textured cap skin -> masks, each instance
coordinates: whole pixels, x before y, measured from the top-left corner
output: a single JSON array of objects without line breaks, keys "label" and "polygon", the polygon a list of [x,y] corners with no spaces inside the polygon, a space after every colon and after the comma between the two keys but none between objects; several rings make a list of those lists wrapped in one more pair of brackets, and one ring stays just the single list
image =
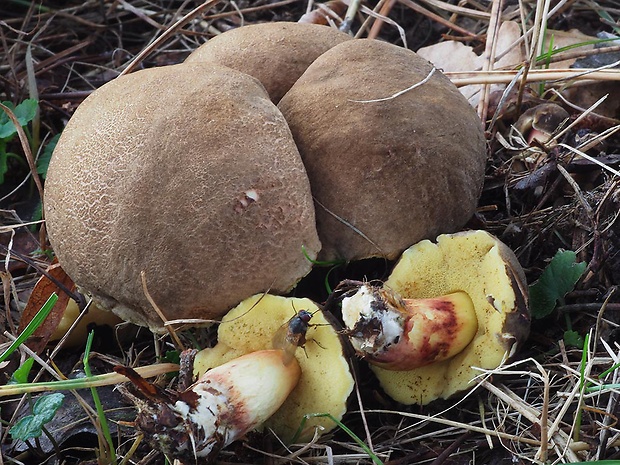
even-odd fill
[{"label": "textured cap skin", "polygon": [[272,100],[277,103],[316,58],[337,44],[352,39],[348,35],[330,27],[320,25],[289,22],[275,22],[245,26],[230,30],[211,39],[197,49],[187,58],[185,62],[213,62],[225,65],[256,77],[264,85]]},{"label": "textured cap skin", "polygon": [[45,210],[50,241],[62,266],[81,288],[91,293],[97,302],[127,320],[161,330],[162,323],[144,297],[139,273],[144,269],[150,293],[167,318],[216,318],[248,296],[267,290],[285,292],[310,270],[311,264],[303,254],[303,246],[312,258],[321,247],[316,234],[314,211],[307,176],[285,120],[256,79],[218,65],[184,64],[145,70],[115,79],[90,95],[72,116],[58,143],[48,170],[45,193]]},{"label": "textured cap skin", "polygon": [[334,47],[315,60],[278,105],[288,122],[309,175],[317,211],[317,226],[323,247],[319,257],[324,260],[340,259],[353,260],[376,256],[395,258],[407,247],[420,240],[460,229],[474,213],[482,187],[486,157],[486,148],[482,125],[474,110],[451,82],[437,70],[425,84],[385,101],[360,103],[352,100],[371,100],[389,97],[425,79],[432,70],[432,65],[409,50],[376,40],[360,39],[345,42]]}]

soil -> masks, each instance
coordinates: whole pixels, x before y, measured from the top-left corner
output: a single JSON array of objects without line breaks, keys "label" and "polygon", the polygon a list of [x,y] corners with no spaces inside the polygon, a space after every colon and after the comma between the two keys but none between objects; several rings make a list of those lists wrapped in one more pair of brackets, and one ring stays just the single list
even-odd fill
[{"label": "soil", "polygon": [[[620,335],[620,221],[620,138],[612,131],[620,123],[618,74],[612,85],[600,83],[599,91],[611,94],[605,108],[588,112],[559,97],[557,83],[531,84],[501,100],[501,93],[491,93],[486,113],[488,160],[484,187],[477,211],[465,228],[488,230],[515,251],[530,284],[536,282],[558,250],[576,251],[576,261],[587,264],[584,273],[548,316],[533,319],[530,336],[513,361],[469,394],[423,406],[403,406],[386,397],[365,363],[358,363],[358,393],[342,423],[375,450],[383,463],[481,464],[550,463],[620,459],[620,435],[617,385]],[[215,34],[244,25],[272,21],[297,21],[306,13],[307,1],[221,1],[192,15],[179,28],[172,25],[198,5],[194,2],[171,0],[103,0],[31,2],[27,0],[4,0],[0,5],[0,100],[16,105],[31,97],[38,100],[38,116],[27,125],[25,145],[17,135],[1,142],[9,156],[0,155],[0,169],[5,165],[0,191],[0,256],[4,298],[0,312],[0,354],[23,327],[22,316],[35,284],[54,259],[41,220],[40,191],[34,181],[28,157],[43,157],[80,103],[95,89],[116,77],[141,51],[150,50],[135,69],[179,63],[193,50]],[[402,2],[367,2],[350,27],[352,32],[375,37],[413,50],[447,40],[462,42],[482,54],[488,37],[488,20],[453,12],[460,6],[490,14],[490,2]],[[48,426],[42,437],[25,442],[11,439],[10,427],[29,410],[16,407],[20,397],[4,397],[0,394],[2,463],[69,464],[112,463],[92,422],[79,413],[65,411],[79,404],[67,393],[65,407]],[[311,443],[285,449],[269,432],[253,433],[222,451],[219,463],[373,463],[370,457],[341,427]],[[140,366],[175,357],[172,338],[156,338],[146,329],[122,325],[116,330],[97,326],[90,360],[96,372],[109,373],[116,364]],[[619,34],[620,11],[615,0],[600,0],[596,10],[589,1],[564,2],[548,21],[548,30],[569,31],[576,29],[585,34]],[[140,443],[133,449],[135,431],[130,426],[133,409],[110,389],[100,393],[110,416],[118,463],[167,463],[161,454]],[[393,263],[379,259],[327,268],[316,268],[294,292],[324,303],[329,293],[323,284],[326,280],[332,288],[342,279],[385,279]],[[574,125],[553,144],[523,140],[510,129],[527,109],[552,101],[565,109]],[[54,346],[31,340],[45,363],[66,376],[83,374],[83,345],[59,348],[50,360]],[[195,328],[179,333],[182,340],[202,347],[213,344],[213,329]],[[29,355],[19,350],[0,365],[0,384],[4,384]],[[377,7],[391,20],[373,29],[363,27],[369,9]],[[581,141],[612,130],[610,136],[586,149],[586,158],[575,152]],[[518,1],[504,1],[504,18],[520,21]],[[343,15],[347,7],[333,0],[324,5]],[[164,33],[168,38],[148,49]],[[37,398],[28,396],[25,403],[32,405]],[[66,419],[84,417],[83,423]],[[35,364],[30,381],[40,368]],[[38,380],[52,379],[46,372]],[[173,381],[162,377],[161,386]],[[597,82],[589,87],[596,95]]]}]

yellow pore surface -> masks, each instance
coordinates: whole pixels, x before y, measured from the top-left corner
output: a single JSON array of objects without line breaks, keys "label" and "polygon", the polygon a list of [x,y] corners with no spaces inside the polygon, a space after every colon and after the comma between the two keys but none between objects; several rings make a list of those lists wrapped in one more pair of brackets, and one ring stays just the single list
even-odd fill
[{"label": "yellow pore surface", "polygon": [[510,334],[504,334],[505,321],[511,313],[516,312],[517,301],[509,269],[510,264],[505,261],[505,247],[494,237],[484,231],[472,231],[439,236],[436,243],[426,240],[415,245],[404,252],[385,285],[399,293],[405,298],[430,298],[458,291],[465,291],[473,301],[478,322],[478,329],[472,340],[462,352],[452,358],[408,371],[389,371],[376,367],[372,367],[385,391],[394,399],[405,404],[425,404],[440,397],[444,398],[473,386],[475,377],[484,374],[475,367],[490,369],[498,367],[511,351],[512,339]]},{"label": "yellow pore surface", "polygon": [[[314,313],[306,337],[305,349],[298,348],[294,355],[299,363],[302,373],[298,384],[281,407],[264,425],[272,429],[284,442],[291,442],[302,422],[304,415],[316,413],[328,413],[340,420],[346,411],[347,400],[353,388],[353,380],[348,363],[344,356],[340,338],[336,331],[327,321],[314,303],[310,299],[287,298],[265,294],[260,294],[247,299],[233,309],[223,318],[218,330],[218,344],[213,348],[199,352],[195,361],[195,371],[199,375],[212,368],[247,353],[272,348],[273,339],[278,330],[301,310],[307,310]],[[323,433],[337,426],[327,417],[310,418],[298,441],[306,441],[311,439],[317,426],[324,427]]]}]

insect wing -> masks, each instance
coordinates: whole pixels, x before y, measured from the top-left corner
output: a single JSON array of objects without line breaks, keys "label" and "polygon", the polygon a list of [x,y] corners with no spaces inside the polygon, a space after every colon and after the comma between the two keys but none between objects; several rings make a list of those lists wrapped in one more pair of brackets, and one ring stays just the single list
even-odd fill
[{"label": "insect wing", "polygon": [[284,324],[277,330],[272,339],[272,347],[275,349],[281,349],[284,353],[284,362],[287,366],[291,362],[295,355],[296,350],[300,344],[301,333],[297,334],[290,332],[290,325],[291,319],[288,322]]}]

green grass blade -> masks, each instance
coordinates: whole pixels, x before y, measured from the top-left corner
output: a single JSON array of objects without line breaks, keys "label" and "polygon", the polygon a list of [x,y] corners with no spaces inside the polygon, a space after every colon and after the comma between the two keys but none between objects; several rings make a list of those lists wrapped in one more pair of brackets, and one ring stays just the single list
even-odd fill
[{"label": "green grass blade", "polygon": [[[111,436],[105,413],[96,389],[95,387],[91,387],[90,389],[104,436],[107,443],[110,455],[110,463],[115,465],[117,464],[117,460],[114,443]],[[90,331],[87,341],[83,359],[84,371],[88,379],[93,377],[89,364],[89,357],[93,339],[94,332]]]},{"label": "green grass blade", "polygon": [[[589,348],[589,340],[591,334],[587,333],[584,338],[584,342],[582,352],[582,357],[580,365],[580,372],[579,391],[581,396],[584,392],[585,384],[586,383],[585,374],[585,370],[587,362],[587,355]],[[581,402],[580,400],[576,415],[575,426],[573,436],[573,441],[579,441],[580,431],[581,433],[582,413]]]},{"label": "green grass blade", "polygon": [[43,322],[49,314],[58,299],[57,293],[52,293],[46,302],[18,337],[0,357],[0,362],[2,362],[8,358],[20,345],[26,341]]},{"label": "green grass blade", "polygon": [[384,465],[382,461],[378,457],[357,435],[339,420],[329,413],[313,413],[304,415],[299,427],[293,439],[294,443],[303,430],[308,419],[313,418],[320,418],[325,417],[331,420],[357,443],[372,460],[377,465]]}]

